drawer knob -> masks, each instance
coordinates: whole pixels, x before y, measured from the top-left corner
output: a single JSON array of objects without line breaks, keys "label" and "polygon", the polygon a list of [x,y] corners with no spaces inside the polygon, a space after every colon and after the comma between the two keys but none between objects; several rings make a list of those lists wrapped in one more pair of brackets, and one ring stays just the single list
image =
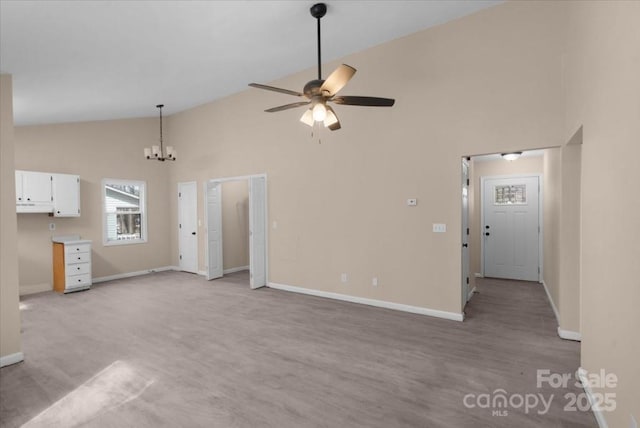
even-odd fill
[{"label": "drawer knob", "polygon": [[78,260],[81,260],[81,257],[78,257]]}]

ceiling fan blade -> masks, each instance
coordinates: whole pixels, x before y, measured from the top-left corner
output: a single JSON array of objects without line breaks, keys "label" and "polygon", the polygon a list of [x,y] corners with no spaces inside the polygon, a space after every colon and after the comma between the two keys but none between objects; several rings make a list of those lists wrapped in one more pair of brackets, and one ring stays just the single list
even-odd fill
[{"label": "ceiling fan blade", "polygon": [[332,131],[337,130],[341,128],[340,123],[334,111],[331,107],[327,105],[326,107],[327,113],[326,111],[326,116],[324,120],[324,126],[328,128]]},{"label": "ceiling fan blade", "polygon": [[301,102],[298,102],[275,107],[265,110],[265,112],[277,112],[285,110],[302,106],[310,104],[311,101],[305,101]]},{"label": "ceiling fan blade", "polygon": [[350,66],[342,63],[339,67],[330,74],[323,84],[320,89],[323,94],[327,91],[330,96],[334,95],[343,88],[356,72],[356,69]]},{"label": "ceiling fan blade", "polygon": [[390,107],[394,105],[395,101],[394,99],[376,97],[358,96],[340,96],[332,98],[331,100],[337,104],[348,105],[364,106],[385,107]]},{"label": "ceiling fan blade", "polygon": [[309,126],[313,126],[314,122],[313,116],[312,109],[307,109],[300,119],[300,121],[304,123]]},{"label": "ceiling fan blade", "polygon": [[249,86],[260,89],[268,90],[295,96],[300,96],[300,97],[304,96],[304,94],[299,92],[281,88],[255,83],[250,83]]}]

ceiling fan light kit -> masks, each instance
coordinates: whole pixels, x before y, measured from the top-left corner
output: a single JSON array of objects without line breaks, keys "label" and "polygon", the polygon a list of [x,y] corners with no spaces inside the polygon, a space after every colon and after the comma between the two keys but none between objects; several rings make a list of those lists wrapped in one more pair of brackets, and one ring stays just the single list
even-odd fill
[{"label": "ceiling fan light kit", "polygon": [[300,119],[302,123],[312,127],[317,123],[322,123],[332,131],[342,128],[335,112],[328,103],[332,102],[336,104],[377,107],[391,107],[395,104],[395,99],[363,96],[335,96],[345,86],[355,73],[356,69],[346,64],[342,64],[328,76],[326,80],[322,80],[321,63],[321,29],[320,20],[326,14],[327,6],[323,3],[316,3],[310,9],[310,13],[317,21],[317,44],[318,78],[310,81],[303,87],[303,92],[299,92],[251,82],[249,86],[260,89],[272,91],[300,97],[306,97],[307,101],[297,102],[271,108],[264,111],[271,113],[304,106],[309,106]]}]

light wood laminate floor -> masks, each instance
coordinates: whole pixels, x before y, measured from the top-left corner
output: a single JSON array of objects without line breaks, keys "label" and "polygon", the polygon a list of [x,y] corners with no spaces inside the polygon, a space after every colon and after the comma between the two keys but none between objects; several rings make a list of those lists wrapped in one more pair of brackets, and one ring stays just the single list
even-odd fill
[{"label": "light wood laminate floor", "polygon": [[[0,426],[9,427],[241,427],[596,427],[591,412],[565,411],[565,394],[583,392],[572,385],[565,389],[536,388],[536,369],[547,369],[556,373],[573,373],[579,366],[579,343],[561,340],[556,334],[557,323],[541,284],[500,280],[480,280],[477,293],[467,307],[467,317],[464,323],[268,289],[250,290],[246,271],[209,282],[193,274],[166,272],[95,285],[91,290],[67,295],[42,293],[22,298],[22,314],[24,362],[0,369]],[[548,413],[540,405],[528,411],[513,406],[499,409],[478,407],[478,397],[500,389],[509,397],[540,394],[547,400],[553,396]]]}]

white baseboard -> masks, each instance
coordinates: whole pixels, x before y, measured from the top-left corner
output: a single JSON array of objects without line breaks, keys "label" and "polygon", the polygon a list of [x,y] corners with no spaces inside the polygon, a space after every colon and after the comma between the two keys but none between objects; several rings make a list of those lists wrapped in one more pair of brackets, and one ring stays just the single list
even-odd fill
[{"label": "white baseboard", "polygon": [[596,404],[603,400],[596,400],[592,389],[589,384],[588,378],[588,374],[587,370],[582,367],[578,368],[578,376],[580,380],[591,407],[591,409],[600,428],[609,428],[605,418],[602,410],[598,408]]},{"label": "white baseboard", "polygon": [[242,271],[249,270],[250,268],[250,266],[246,265],[248,266],[243,266],[226,269],[223,270],[223,274],[228,274],[237,272]]},{"label": "white baseboard", "polygon": [[558,330],[558,335],[563,339],[577,341],[581,341],[581,334],[582,333],[569,330],[565,330],[560,327],[558,327],[557,332]]},{"label": "white baseboard", "polygon": [[379,300],[365,298],[318,290],[269,282],[267,286],[275,289],[292,292],[327,298],[372,306],[424,315],[446,319],[456,321],[463,321],[463,314],[456,313],[414,306]]},{"label": "white baseboard", "polygon": [[19,288],[19,296],[23,296],[43,292],[52,291],[53,287],[51,283],[40,283],[42,284],[21,285]]},{"label": "white baseboard", "polygon": [[0,357],[0,367],[3,367],[21,362],[24,360],[24,355],[21,351],[17,353],[11,354],[4,356]]},{"label": "white baseboard", "polygon": [[207,271],[202,270],[197,272],[198,275],[206,277],[207,275]]},{"label": "white baseboard", "polygon": [[[581,333],[569,330],[562,329],[559,325],[557,331],[559,337],[566,340],[581,341]],[[560,323],[560,318],[559,313],[555,304],[552,298],[549,290],[544,280],[541,282],[543,286],[547,296],[555,315],[558,326]]]},{"label": "white baseboard", "polygon": [[120,279],[128,278],[138,276],[144,275],[152,273],[173,270],[179,270],[179,268],[175,266],[166,266],[162,267],[145,270],[133,272],[119,274],[101,277],[97,277],[92,279],[92,283],[98,283]]},{"label": "white baseboard", "polygon": [[484,278],[484,275],[481,273],[476,273],[478,272],[474,273],[474,276],[477,278]]}]

